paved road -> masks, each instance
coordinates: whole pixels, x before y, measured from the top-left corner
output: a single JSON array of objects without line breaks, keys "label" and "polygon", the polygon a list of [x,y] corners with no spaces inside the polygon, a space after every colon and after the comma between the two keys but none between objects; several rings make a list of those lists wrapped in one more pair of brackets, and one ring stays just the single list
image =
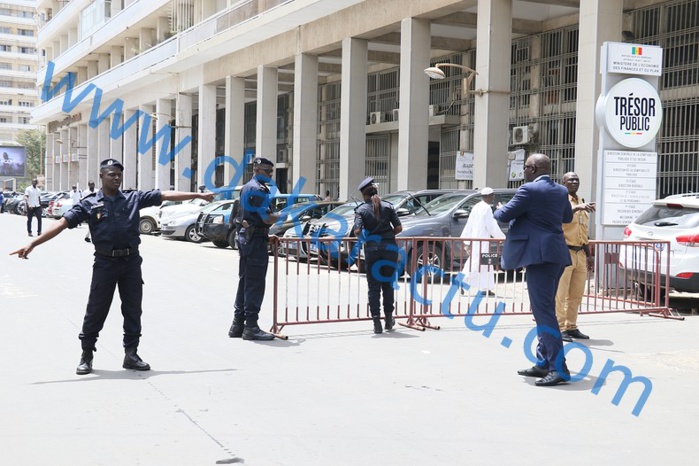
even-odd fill
[{"label": "paved road", "polygon": [[[91,247],[83,241],[85,228],[68,231],[35,250],[27,262],[6,254],[27,242],[23,217],[0,215],[0,235],[5,253],[0,254],[0,322],[3,356],[0,360],[0,448],[3,465],[208,465],[237,463],[255,466],[530,464],[682,464],[695,462],[696,450],[692,438],[699,412],[696,389],[699,384],[699,320],[695,317],[679,322],[625,314],[592,316],[581,319],[582,330],[592,335],[587,358],[580,348],[569,350],[569,364],[574,371],[591,362],[589,373],[581,382],[553,388],[534,387],[532,380],[517,376],[515,370],[528,366],[522,345],[533,324],[529,317],[503,316],[489,338],[464,326],[464,320],[441,321],[442,330],[423,333],[405,329],[375,337],[369,323],[313,325],[286,328],[289,340],[257,343],[228,338],[238,252],[144,236],[144,335],[139,353],[154,369],[144,373],[122,370],[121,323],[118,297],[98,344],[93,375],[75,376],[80,350],[77,338],[85,306],[90,275]],[[630,414],[641,394],[641,384],[632,384],[617,407],[612,402],[622,377],[612,374],[597,395],[590,393],[609,359],[652,381],[652,391],[639,416]],[[263,325],[272,321],[269,309],[263,310]],[[507,349],[502,343],[505,336],[514,342]]]}]

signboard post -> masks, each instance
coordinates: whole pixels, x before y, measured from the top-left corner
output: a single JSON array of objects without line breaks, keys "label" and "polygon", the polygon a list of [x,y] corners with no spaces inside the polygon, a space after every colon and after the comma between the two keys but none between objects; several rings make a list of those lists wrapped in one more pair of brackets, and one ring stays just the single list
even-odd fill
[{"label": "signboard post", "polygon": [[595,239],[620,240],[625,227],[652,204],[656,197],[657,155],[655,148],[655,138],[662,125],[662,104],[658,93],[659,77],[662,72],[662,47],[635,44],[604,42],[601,52],[602,91],[596,106],[596,117],[600,133],[598,154],[597,213],[595,217]]}]

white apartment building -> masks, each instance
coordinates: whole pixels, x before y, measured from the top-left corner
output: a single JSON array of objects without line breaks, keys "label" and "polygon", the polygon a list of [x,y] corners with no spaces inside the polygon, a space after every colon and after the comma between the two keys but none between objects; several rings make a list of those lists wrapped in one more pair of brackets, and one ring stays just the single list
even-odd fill
[{"label": "white apartment building", "polygon": [[5,0],[0,2],[0,143],[7,144],[12,144],[15,140],[16,135],[19,131],[38,128],[31,121],[31,111],[39,102],[36,86],[36,78],[39,66],[36,48],[37,32],[37,27],[35,19],[36,5],[36,0]]},{"label": "white apartment building", "polygon": [[[53,190],[98,178],[98,161],[112,156],[125,164],[124,188],[192,190],[201,185],[218,186],[239,183],[245,154],[265,156],[276,162],[276,179],[282,190],[290,191],[302,179],[304,192],[324,193],[326,188],[341,199],[350,197],[364,176],[375,176],[383,192],[405,189],[505,187],[520,184],[508,178],[508,153],[516,149],[549,154],[554,163],[554,178],[574,169],[583,180],[581,192],[589,200],[596,189],[598,131],[594,116],[595,102],[600,93],[599,54],[604,41],[660,45],[665,53],[660,87],[666,116],[656,145],[659,156],[658,195],[699,189],[699,9],[695,0],[38,0],[38,12],[43,21],[37,41],[46,61],[36,80],[40,89],[46,80],[55,86],[32,113],[33,123],[47,126],[47,186]],[[455,181],[456,151],[473,152],[473,180]],[[424,69],[441,63],[446,79],[430,80]],[[68,72],[75,80],[68,86]]]}]

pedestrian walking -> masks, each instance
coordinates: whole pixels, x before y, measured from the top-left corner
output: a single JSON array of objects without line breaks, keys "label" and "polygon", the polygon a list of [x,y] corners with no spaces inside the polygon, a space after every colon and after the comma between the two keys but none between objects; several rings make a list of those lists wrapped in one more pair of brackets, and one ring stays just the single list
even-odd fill
[{"label": "pedestrian walking", "polygon": [[383,305],[385,330],[391,331],[396,321],[393,316],[394,308],[394,283],[396,278],[399,256],[395,238],[402,230],[402,225],[391,203],[381,200],[373,178],[368,177],[359,185],[358,189],[362,194],[364,203],[355,208],[355,218],[353,228],[355,236],[363,242],[365,258],[365,269],[368,286],[369,308],[374,327],[374,333],[381,334],[383,330],[381,319],[381,297],[383,293]]},{"label": "pedestrian walking", "polygon": [[275,235],[269,235],[269,227],[278,220],[280,215],[272,212],[272,194],[269,189],[273,182],[271,177],[274,171],[274,164],[266,158],[258,157],[253,160],[253,177],[241,190],[238,218],[236,222],[240,225],[237,240],[240,258],[239,265],[239,279],[234,306],[234,319],[227,335],[232,338],[242,338],[246,340],[273,340],[275,335],[262,330],[258,325],[259,315],[264,297],[269,259],[268,243],[277,248],[279,240]]},{"label": "pedestrian walking", "polygon": [[[504,239],[505,235],[494,218],[493,214],[492,205],[494,198],[494,190],[487,186],[480,191],[482,200],[472,208],[465,226],[461,234],[461,238],[488,238]],[[470,242],[466,242],[469,249],[469,255],[462,270],[465,277],[465,282],[470,288],[475,288],[484,294],[494,296],[495,283],[493,266],[481,262],[482,253],[491,253],[491,243],[487,241],[477,241],[474,248]]]},{"label": "pedestrian walking", "polygon": [[25,189],[25,196],[24,196],[26,205],[27,227],[28,236],[32,237],[32,220],[35,216],[37,220],[37,235],[42,235],[42,209],[40,201],[41,191],[37,186],[38,180],[33,178],[32,185]]},{"label": "pedestrian walking", "polygon": [[519,375],[541,378],[534,383],[538,386],[552,386],[571,379],[562,350],[563,344],[555,312],[555,298],[559,281],[565,267],[571,264],[561,225],[570,222],[573,216],[566,188],[553,182],[549,176],[551,164],[550,160],[545,154],[533,154],[526,161],[524,167],[525,184],[520,187],[513,198],[494,213],[495,219],[502,222],[511,222],[503,249],[502,260],[503,269],[517,269],[526,267],[526,277],[529,298],[537,328],[538,343],[536,353],[538,362],[534,367],[518,371]]},{"label": "pedestrian walking", "polygon": [[582,333],[577,326],[577,318],[585,287],[588,271],[592,270],[594,264],[589,245],[588,231],[589,213],[596,210],[595,203],[586,203],[584,199],[577,195],[580,183],[579,176],[572,171],[563,175],[562,184],[568,189],[568,197],[574,217],[570,223],[564,223],[562,227],[565,239],[571,258],[572,264],[566,267],[560,280],[556,297],[556,314],[563,341],[573,341],[573,338],[580,339],[589,339],[589,336]]},{"label": "pedestrian walking", "polygon": [[82,222],[88,222],[95,249],[93,269],[89,297],[80,335],[82,354],[76,372],[79,376],[92,372],[93,354],[96,350],[96,342],[108,314],[115,290],[118,285],[124,324],[123,346],[126,350],[122,368],[143,371],[150,370],[150,365],[143,361],[137,353],[137,348],[140,342],[143,286],[141,266],[142,259],[139,253],[139,210],[145,207],[158,205],[167,200],[187,200],[197,198],[213,201],[213,193],[206,194],[155,190],[124,192],[120,190],[124,165],[114,159],[106,159],[100,163],[101,190],[82,199],[67,212],[40,237],[33,240],[27,245],[10,254],[26,260],[35,247],[50,240],[67,228],[74,228]]}]

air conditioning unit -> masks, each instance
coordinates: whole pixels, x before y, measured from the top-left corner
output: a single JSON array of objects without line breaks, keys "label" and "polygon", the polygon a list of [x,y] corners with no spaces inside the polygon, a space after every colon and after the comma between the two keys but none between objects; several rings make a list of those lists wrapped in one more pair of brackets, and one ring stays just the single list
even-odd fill
[{"label": "air conditioning unit", "polygon": [[533,141],[535,136],[534,128],[530,125],[526,126],[517,126],[512,129],[512,145],[520,145],[527,144]]},{"label": "air conditioning unit", "polygon": [[393,121],[398,121],[399,119],[399,110],[397,107],[395,110],[394,108],[392,112],[393,114]]},{"label": "air conditioning unit", "polygon": [[370,117],[370,124],[376,124],[384,122],[385,117],[383,112],[371,112]]},{"label": "air conditioning unit", "polygon": [[429,105],[428,110],[429,116],[432,117],[438,115],[440,112],[440,106],[436,104],[432,104],[434,105]]}]

